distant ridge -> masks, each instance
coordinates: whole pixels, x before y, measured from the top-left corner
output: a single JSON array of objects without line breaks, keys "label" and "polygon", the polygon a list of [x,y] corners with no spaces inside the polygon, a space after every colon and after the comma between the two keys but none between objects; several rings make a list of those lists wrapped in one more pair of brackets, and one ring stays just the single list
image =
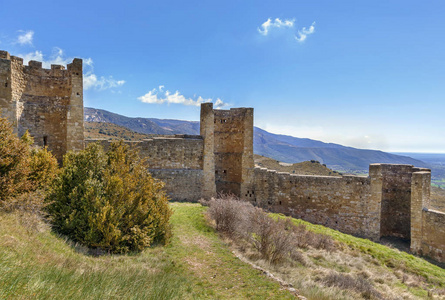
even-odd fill
[{"label": "distant ridge", "polygon": [[[425,163],[407,156],[397,155],[375,150],[359,149],[332,143],[326,143],[314,140],[270,133],[255,126],[254,131],[254,153],[288,163],[294,163],[313,160],[316,160],[332,169],[347,172],[362,173],[367,172],[370,163],[381,163],[410,164],[419,167],[428,167]],[[199,134],[199,122],[167,119],[145,118],[132,118],[109,112],[105,110],[85,107],[84,111],[85,121],[90,122],[98,122],[111,123],[122,126],[139,133],[148,134]]]}]

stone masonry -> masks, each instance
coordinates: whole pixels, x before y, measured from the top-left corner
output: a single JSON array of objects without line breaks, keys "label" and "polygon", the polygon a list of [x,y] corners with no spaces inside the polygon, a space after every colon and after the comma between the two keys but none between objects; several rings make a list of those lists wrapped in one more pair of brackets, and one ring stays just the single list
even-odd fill
[{"label": "stone masonry", "polygon": [[3,114],[13,126],[15,132],[20,136],[24,134],[27,129],[33,138],[37,146],[47,146],[60,162],[67,150],[76,150],[83,149],[84,143],[83,106],[82,59],[75,59],[66,68],[59,65],[51,65],[51,69],[42,69],[42,62],[30,61],[28,66],[23,65],[23,58],[12,56],[6,51],[0,51],[0,108]]},{"label": "stone masonry", "polygon": [[[418,168],[408,165],[372,164],[369,168],[369,176],[315,176],[284,173],[253,166],[253,108],[233,108],[229,110],[215,110],[212,103],[203,103],[201,107],[200,136],[177,135],[173,136],[160,136],[137,142],[127,142],[137,148],[141,157],[146,159],[150,171],[154,177],[165,182],[167,193],[171,199],[179,201],[197,201],[202,198],[213,198],[219,193],[230,193],[257,206],[339,230],[343,232],[379,241],[382,235],[410,239],[412,252],[432,257],[439,261],[445,261],[445,212],[434,210],[430,204],[431,170]],[[21,136],[27,129],[35,140],[36,145],[48,147],[60,161],[67,151],[83,149],[85,143],[100,142],[106,149],[110,142],[93,140],[84,141],[83,124],[82,60],[76,58],[67,67],[52,65],[50,70],[43,69],[40,62],[30,61],[28,66],[23,66],[23,60],[0,50],[0,108],[13,126],[16,133]]]}]

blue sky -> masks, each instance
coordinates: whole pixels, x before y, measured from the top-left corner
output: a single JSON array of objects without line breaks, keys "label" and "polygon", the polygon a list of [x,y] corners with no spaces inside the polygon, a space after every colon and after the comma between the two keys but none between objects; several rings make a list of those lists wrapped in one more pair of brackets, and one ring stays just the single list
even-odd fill
[{"label": "blue sky", "polygon": [[354,147],[407,152],[445,152],[444,123],[445,99],[445,1],[164,1],[16,1],[1,1],[0,49],[28,59],[43,60],[45,64],[69,62],[73,57],[84,58],[84,105],[131,116],[199,120],[199,102],[212,101],[220,107],[255,107],[255,125],[272,132],[338,143]]}]

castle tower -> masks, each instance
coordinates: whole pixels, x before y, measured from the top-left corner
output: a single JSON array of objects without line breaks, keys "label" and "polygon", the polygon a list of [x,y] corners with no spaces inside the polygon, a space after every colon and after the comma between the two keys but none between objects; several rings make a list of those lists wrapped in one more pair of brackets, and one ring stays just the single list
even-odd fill
[{"label": "castle tower", "polygon": [[[205,103],[201,105],[201,134],[205,140],[205,146],[209,156],[207,162],[215,167],[213,176],[217,193],[230,193],[241,198],[253,181],[251,179],[254,165],[253,156],[253,108],[233,108],[229,110],[214,110],[212,103]],[[210,158],[213,146],[213,158]],[[206,162],[206,153],[204,159],[204,165]],[[211,159],[215,162],[212,164]],[[209,174],[209,178],[213,177]]]},{"label": "castle tower", "polygon": [[27,129],[33,138],[37,146],[46,146],[57,158],[61,162],[63,156],[67,151],[83,149],[84,137],[83,112],[82,59],[74,59],[72,63],[68,65],[68,71],[64,66],[56,65],[51,65],[51,69],[42,69],[42,62],[30,61],[28,66],[23,65],[23,58],[11,56],[5,51],[0,51],[0,108],[3,114],[11,123],[16,133],[20,136],[24,134]]},{"label": "castle tower", "polygon": [[214,112],[212,103],[201,103],[200,130],[200,134],[204,139],[203,162],[203,177],[202,198],[209,199],[216,196],[215,175],[215,166],[214,143]]}]

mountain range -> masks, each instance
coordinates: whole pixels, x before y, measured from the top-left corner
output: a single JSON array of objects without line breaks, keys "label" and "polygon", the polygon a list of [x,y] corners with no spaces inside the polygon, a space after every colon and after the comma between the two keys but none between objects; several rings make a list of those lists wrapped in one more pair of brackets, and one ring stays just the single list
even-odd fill
[{"label": "mountain range", "polygon": [[[318,161],[322,164],[326,164],[329,168],[343,172],[366,173],[371,163],[384,163],[409,164],[421,167],[427,167],[427,164],[422,161],[406,156],[387,153],[382,151],[361,149],[354,148],[332,143],[326,143],[306,138],[299,138],[291,136],[271,133],[254,126],[254,153],[288,163],[294,163],[312,160]],[[139,133],[148,134],[186,134],[195,135],[199,134],[199,122],[193,121],[147,118],[131,118],[114,113],[99,109],[85,107],[84,114],[86,122],[100,122],[111,123],[122,126]]]}]

